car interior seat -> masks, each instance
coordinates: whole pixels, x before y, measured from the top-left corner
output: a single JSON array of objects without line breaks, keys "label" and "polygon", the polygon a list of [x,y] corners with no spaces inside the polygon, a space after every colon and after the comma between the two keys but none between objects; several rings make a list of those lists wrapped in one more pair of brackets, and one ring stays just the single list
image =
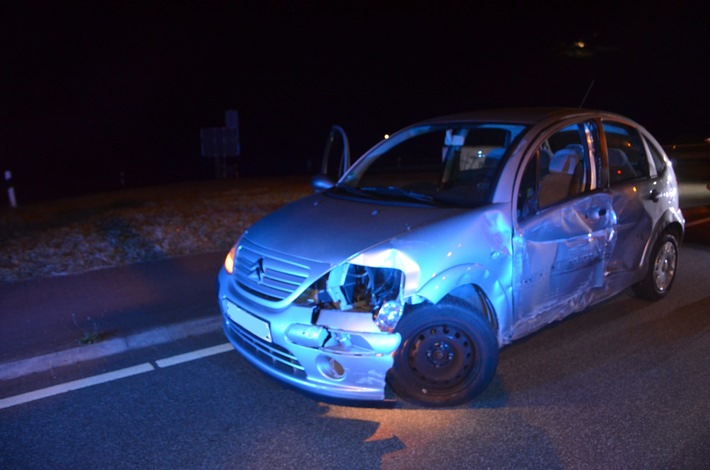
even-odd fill
[{"label": "car interior seat", "polygon": [[583,169],[582,160],[581,145],[576,144],[572,144],[559,150],[553,154],[549,167],[549,172],[541,178],[540,191],[540,207],[545,207],[562,200],[571,195],[576,194],[581,190],[581,177]]}]

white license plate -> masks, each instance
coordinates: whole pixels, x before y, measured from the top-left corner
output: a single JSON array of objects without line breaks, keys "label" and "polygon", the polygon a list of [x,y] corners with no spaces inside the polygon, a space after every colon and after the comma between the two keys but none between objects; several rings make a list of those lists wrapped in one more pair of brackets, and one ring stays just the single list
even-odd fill
[{"label": "white license plate", "polygon": [[226,312],[230,319],[256,336],[268,342],[272,342],[269,323],[254,316],[235,305],[230,302],[226,302]]}]

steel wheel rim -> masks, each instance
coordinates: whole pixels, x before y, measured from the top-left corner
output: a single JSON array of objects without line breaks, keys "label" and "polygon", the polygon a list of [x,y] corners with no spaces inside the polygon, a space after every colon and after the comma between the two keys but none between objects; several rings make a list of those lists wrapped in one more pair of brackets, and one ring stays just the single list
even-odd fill
[{"label": "steel wheel rim", "polygon": [[656,288],[659,292],[663,292],[670,287],[674,277],[676,265],[677,257],[675,246],[671,241],[666,241],[661,247],[657,256],[654,267],[654,279]]},{"label": "steel wheel rim", "polygon": [[474,344],[469,335],[461,329],[448,325],[440,325],[427,327],[414,336],[407,351],[407,359],[410,370],[423,386],[434,388],[447,388],[464,382],[474,369],[475,357],[475,351]]}]

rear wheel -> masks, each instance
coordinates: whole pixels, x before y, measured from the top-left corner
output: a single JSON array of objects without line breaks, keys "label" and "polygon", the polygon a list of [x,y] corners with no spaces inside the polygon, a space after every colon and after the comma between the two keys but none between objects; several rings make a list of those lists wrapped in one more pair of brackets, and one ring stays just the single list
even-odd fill
[{"label": "rear wheel", "polygon": [[402,336],[402,344],[395,354],[393,367],[389,374],[389,382],[393,390],[405,400],[433,406],[451,406],[469,401],[485,389],[494,376],[498,360],[498,342],[487,321],[476,311],[458,303],[423,306],[401,319],[396,329]]},{"label": "rear wheel", "polygon": [[675,236],[670,233],[666,232],[659,237],[654,246],[647,272],[643,280],[632,288],[637,296],[650,300],[659,300],[666,296],[672,286],[676,272],[678,257],[678,242]]}]

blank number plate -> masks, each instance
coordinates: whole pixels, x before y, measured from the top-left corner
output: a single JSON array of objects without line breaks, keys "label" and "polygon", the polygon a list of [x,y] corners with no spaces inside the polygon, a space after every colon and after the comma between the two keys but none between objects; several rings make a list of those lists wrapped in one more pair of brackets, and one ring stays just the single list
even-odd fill
[{"label": "blank number plate", "polygon": [[226,302],[226,312],[230,319],[256,336],[268,342],[272,342],[269,323],[254,316],[235,305],[230,302]]}]

